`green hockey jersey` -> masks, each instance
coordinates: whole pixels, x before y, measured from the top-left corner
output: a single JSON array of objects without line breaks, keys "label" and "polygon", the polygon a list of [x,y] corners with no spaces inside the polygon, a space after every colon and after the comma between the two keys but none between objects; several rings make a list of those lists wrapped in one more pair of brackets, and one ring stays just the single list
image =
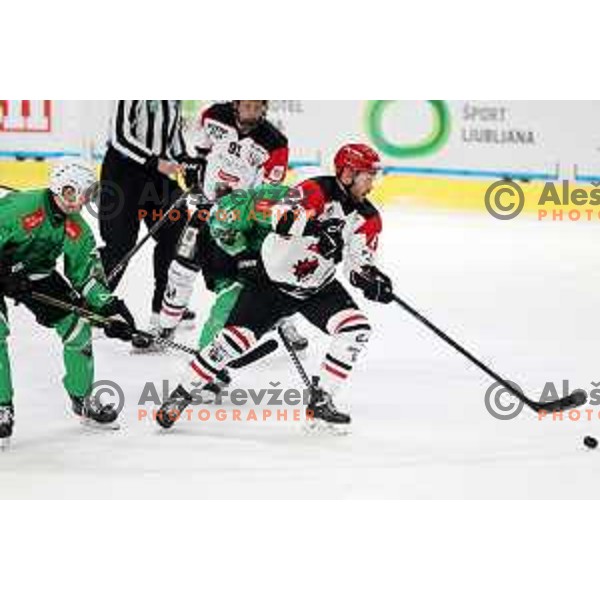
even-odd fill
[{"label": "green hockey jersey", "polygon": [[0,265],[21,265],[25,273],[32,277],[47,275],[57,266],[58,259],[63,255],[65,275],[75,290],[81,294],[91,308],[100,310],[111,300],[112,296],[108,288],[91,229],[80,214],[65,215],[53,202],[50,190],[43,189],[10,193],[0,199]]},{"label": "green hockey jersey", "polygon": [[273,211],[288,197],[290,190],[289,186],[277,185],[263,185],[246,191],[238,190],[220,199],[217,205],[212,209],[209,219],[209,224],[211,235],[219,247],[228,254],[234,256],[243,252],[259,252],[264,239],[272,230],[272,221]]}]

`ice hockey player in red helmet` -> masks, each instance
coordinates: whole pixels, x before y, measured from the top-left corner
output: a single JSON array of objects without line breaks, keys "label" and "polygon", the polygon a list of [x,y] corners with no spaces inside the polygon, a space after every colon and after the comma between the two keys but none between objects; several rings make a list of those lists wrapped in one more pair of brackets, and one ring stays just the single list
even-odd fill
[{"label": "ice hockey player in red helmet", "polygon": [[319,374],[313,378],[307,413],[309,425],[344,430],[351,422],[350,416],[336,408],[332,399],[350,379],[352,372],[368,342],[371,331],[370,321],[335,275],[340,263],[351,285],[361,290],[366,298],[374,302],[389,303],[393,298],[392,282],[374,263],[382,226],[380,215],[368,198],[380,167],[379,155],[365,144],[348,144],[340,148],[334,159],[335,175],[312,178],[301,183],[291,194],[287,209],[281,210],[273,221],[273,230],[265,239],[260,252],[264,269],[256,287],[249,286],[240,294],[225,326],[209,345],[187,366],[180,384],[158,413],[157,420],[162,427],[170,427],[193,399],[190,391],[209,385],[227,364],[252,350],[260,339],[283,318],[299,313],[330,337],[330,345],[322,360]]}]

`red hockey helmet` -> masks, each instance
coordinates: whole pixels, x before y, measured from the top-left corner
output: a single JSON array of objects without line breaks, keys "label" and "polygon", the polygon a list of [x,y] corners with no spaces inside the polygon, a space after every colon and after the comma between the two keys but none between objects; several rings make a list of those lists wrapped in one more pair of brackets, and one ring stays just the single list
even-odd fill
[{"label": "red hockey helmet", "polygon": [[367,145],[363,144],[357,144],[356,143],[343,145],[337,152],[334,159],[335,172],[338,176],[344,168],[349,168],[355,171],[368,171],[373,172],[377,171],[381,168],[380,161],[380,157],[377,152]]}]

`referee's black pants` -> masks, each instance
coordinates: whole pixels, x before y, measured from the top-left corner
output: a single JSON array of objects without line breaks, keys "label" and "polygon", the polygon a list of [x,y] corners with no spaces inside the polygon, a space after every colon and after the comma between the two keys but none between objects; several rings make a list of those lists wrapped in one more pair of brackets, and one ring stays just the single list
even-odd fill
[{"label": "referee's black pants", "polygon": [[[124,156],[111,147],[107,152],[101,169],[101,189],[99,211],[100,233],[105,245],[100,251],[101,259],[107,276],[125,255],[136,245],[142,219],[150,229],[158,220],[182,194],[182,190],[175,181],[155,170],[151,172],[143,166]],[[154,236],[156,243],[154,250],[154,291],[152,301],[152,312],[160,312],[164,292],[167,284],[169,266],[174,256],[179,238],[187,220],[186,212],[182,210],[178,219],[168,219]],[[115,289],[125,271],[122,271],[120,275],[110,282],[111,289]]]}]

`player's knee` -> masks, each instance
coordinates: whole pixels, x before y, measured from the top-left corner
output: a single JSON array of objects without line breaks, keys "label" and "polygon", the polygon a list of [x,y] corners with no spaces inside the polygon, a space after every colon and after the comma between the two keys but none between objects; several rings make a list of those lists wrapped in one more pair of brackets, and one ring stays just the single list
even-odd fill
[{"label": "player's knee", "polygon": [[169,267],[167,288],[165,295],[165,301],[172,305],[179,306],[186,305],[193,291],[194,283],[197,275],[195,271],[186,267],[177,261],[173,261]]},{"label": "player's knee", "polygon": [[87,321],[74,315],[70,315],[56,323],[55,328],[61,338],[63,345],[67,348],[79,351],[83,351],[91,353],[91,327]]},{"label": "player's knee", "polygon": [[187,287],[193,287],[194,282],[197,275],[197,271],[184,263],[184,262],[177,259],[171,262],[169,269],[169,280],[173,285]]},{"label": "player's knee", "polygon": [[169,267],[168,278],[160,312],[160,318],[161,326],[165,328],[173,328],[177,326],[182,317],[192,295],[196,272],[187,268],[174,260]]}]

